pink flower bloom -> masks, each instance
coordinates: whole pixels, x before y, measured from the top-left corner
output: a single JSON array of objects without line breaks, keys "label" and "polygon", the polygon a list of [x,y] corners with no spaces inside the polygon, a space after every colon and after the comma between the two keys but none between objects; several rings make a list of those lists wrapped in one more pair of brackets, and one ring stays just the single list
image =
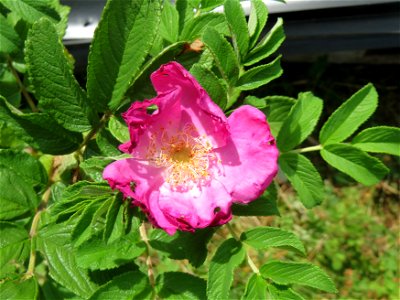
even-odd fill
[{"label": "pink flower bloom", "polygon": [[[232,202],[246,204],[260,196],[276,175],[278,151],[264,114],[256,108],[247,105],[239,107],[227,118],[193,77],[178,63],[172,62],[162,66],[152,74],[151,79],[158,96],[152,99],[133,103],[129,110],[122,115],[128,125],[131,140],[120,146],[120,150],[133,157],[114,162],[105,168],[103,175],[112,188],[118,189],[127,197],[131,197],[134,204],[141,207],[155,226],[163,229],[170,234],[174,234],[176,230],[193,231],[197,228],[202,228],[224,224],[232,218],[231,209]],[[158,108],[152,113],[147,108],[154,105]]]}]

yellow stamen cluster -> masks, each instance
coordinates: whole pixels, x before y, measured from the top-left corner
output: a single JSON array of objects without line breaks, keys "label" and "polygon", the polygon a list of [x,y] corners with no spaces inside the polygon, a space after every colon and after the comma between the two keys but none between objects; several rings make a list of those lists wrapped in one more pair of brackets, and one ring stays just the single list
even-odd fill
[{"label": "yellow stamen cluster", "polygon": [[212,151],[212,146],[208,139],[204,136],[197,136],[194,126],[185,126],[184,128],[173,135],[169,135],[164,129],[161,129],[161,133],[157,138],[152,138],[149,147],[148,158],[150,162],[157,166],[166,168],[166,182],[170,184],[173,189],[181,188],[186,189],[191,187],[195,184],[201,183],[210,179],[209,168],[211,163],[216,160],[216,156]]}]

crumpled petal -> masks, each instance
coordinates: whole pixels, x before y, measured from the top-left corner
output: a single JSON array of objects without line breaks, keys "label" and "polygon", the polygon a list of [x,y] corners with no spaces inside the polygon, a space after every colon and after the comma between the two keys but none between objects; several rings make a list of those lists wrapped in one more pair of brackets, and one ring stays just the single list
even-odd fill
[{"label": "crumpled petal", "polygon": [[[170,132],[174,132],[179,128],[181,121],[181,111],[178,91],[171,90],[165,93],[160,94],[156,97],[150,100],[146,100],[142,102],[134,102],[128,110],[122,116],[127,124],[130,132],[130,141],[120,145],[119,149],[124,152],[131,154],[135,157],[142,158],[146,156],[147,151],[150,141],[151,135],[159,132],[163,128]],[[159,108],[151,114],[148,113],[147,108],[155,104]]]},{"label": "crumpled petal", "polygon": [[259,197],[274,178],[278,170],[277,160],[279,153],[264,114],[259,110],[251,106],[245,105],[235,110],[228,118],[228,123],[230,127],[230,137],[226,146],[215,150],[221,160],[220,168],[221,168],[218,178],[231,193],[234,202],[243,203],[247,203]]},{"label": "crumpled petal", "polygon": [[183,126],[188,123],[193,124],[200,135],[206,135],[215,147],[220,147],[225,145],[226,137],[228,133],[226,117],[220,108],[213,102],[205,91],[198,83],[190,73],[179,64],[175,62],[171,62],[162,66],[155,72],[151,76],[152,83],[158,94],[178,90],[182,113],[181,125]]}]

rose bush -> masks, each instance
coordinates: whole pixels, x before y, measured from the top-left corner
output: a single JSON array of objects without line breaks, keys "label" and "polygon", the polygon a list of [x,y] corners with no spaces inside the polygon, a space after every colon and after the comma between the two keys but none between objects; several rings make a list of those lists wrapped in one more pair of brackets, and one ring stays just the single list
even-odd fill
[{"label": "rose bush", "polygon": [[[176,230],[193,231],[198,228],[224,224],[232,218],[231,209],[232,203],[247,203],[258,198],[271,182],[278,169],[277,165],[278,151],[264,113],[251,106],[245,105],[236,110],[227,118],[222,111],[212,100],[191,74],[175,61],[160,67],[151,77],[152,83],[158,94],[156,98],[140,102],[134,102],[123,116],[129,128],[130,140],[120,146],[120,150],[133,157],[114,162],[105,169],[103,176],[113,188],[119,189],[127,197],[132,198],[134,204],[141,207],[155,226],[162,228],[170,234],[174,234]],[[156,111],[150,112],[151,107],[156,107]]]}]

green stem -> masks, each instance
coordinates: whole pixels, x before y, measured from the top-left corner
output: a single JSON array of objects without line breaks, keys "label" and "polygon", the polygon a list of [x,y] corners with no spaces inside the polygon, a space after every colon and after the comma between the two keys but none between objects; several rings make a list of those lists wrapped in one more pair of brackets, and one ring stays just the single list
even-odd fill
[{"label": "green stem", "polygon": [[28,104],[33,112],[38,112],[38,110],[34,103],[34,102],[23,83],[22,82],[17,72],[14,67],[13,67],[11,58],[9,56],[7,59],[7,64],[12,73],[16,80],[19,87],[20,87],[21,91],[25,98]]},{"label": "green stem", "polygon": [[80,153],[81,151],[88,143],[97,133],[105,124],[111,116],[112,115],[111,112],[106,112],[102,117],[99,122],[97,126],[93,127],[90,132],[86,135],[83,141],[79,147],[76,151],[76,153]]},{"label": "green stem", "polygon": [[253,272],[259,275],[260,273],[260,271],[259,270],[250,256],[248,252],[247,253],[247,260],[249,265]]},{"label": "green stem", "polygon": [[36,262],[36,255],[35,238],[37,234],[37,230],[42,210],[38,210],[40,211],[37,211],[33,219],[30,231],[31,246],[30,253],[29,263],[27,271],[24,276],[26,279],[30,278],[34,275],[34,271]]},{"label": "green stem", "polygon": [[31,242],[30,254],[28,268],[24,276],[27,279],[31,278],[34,274],[35,267],[36,263],[36,240],[35,240],[38,230],[38,226],[42,212],[46,209],[51,193],[51,188],[53,181],[53,176],[55,175],[56,169],[54,166],[54,157],[49,171],[49,177],[46,189],[42,196],[42,200],[41,201],[38,209],[36,212],[32,221],[30,232],[29,234]]},{"label": "green stem", "polygon": [[[248,250],[245,246],[246,254],[247,261],[248,263],[253,272],[257,274],[260,274],[260,272],[259,270],[250,256],[248,252]],[[231,234],[235,240],[240,241],[240,239],[238,235],[237,235],[233,229],[233,227],[228,223],[226,223],[226,226]]]},{"label": "green stem", "polygon": [[297,153],[303,153],[307,152],[318,151],[322,149],[323,148],[322,145],[315,145],[317,146],[313,146],[297,149],[290,151],[288,152]]},{"label": "green stem", "polygon": [[140,235],[142,239],[146,246],[146,252],[145,250],[146,258],[146,263],[148,272],[148,276],[149,280],[154,292],[155,284],[155,280],[153,268],[153,265],[150,254],[150,246],[146,230],[146,224],[147,223],[143,222],[139,229]]}]

